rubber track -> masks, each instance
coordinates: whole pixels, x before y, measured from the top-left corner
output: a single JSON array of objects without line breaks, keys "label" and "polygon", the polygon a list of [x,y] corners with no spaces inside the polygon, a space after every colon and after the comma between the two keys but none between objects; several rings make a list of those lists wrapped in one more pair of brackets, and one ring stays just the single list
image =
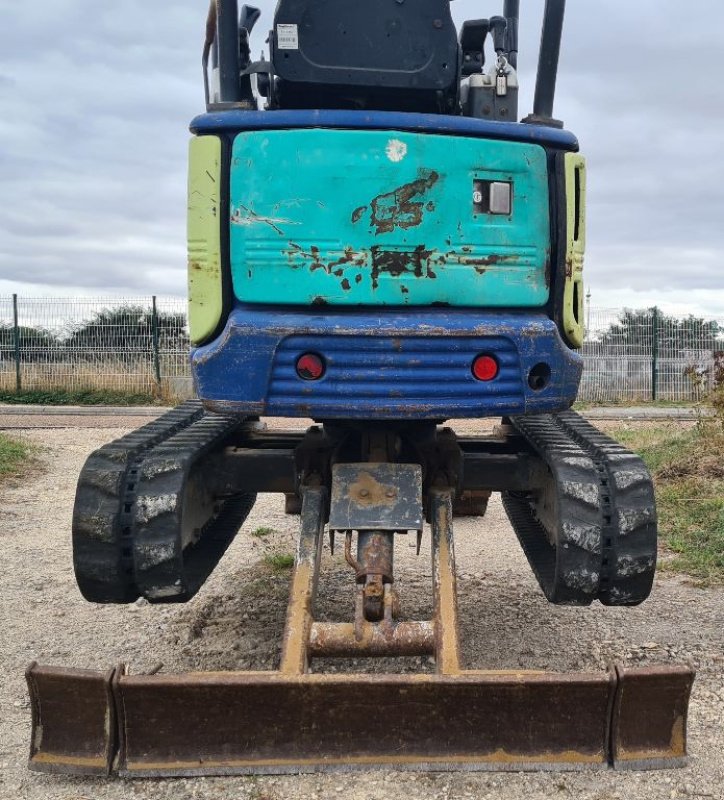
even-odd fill
[{"label": "rubber track", "polygon": [[[207,414],[151,450],[141,462],[137,477],[135,501],[133,507],[133,558],[136,583],[145,598],[158,602],[185,602],[197,592],[223,555],[254,504],[257,495],[248,493],[236,495],[208,509],[209,516],[199,524],[199,512],[205,513],[204,503],[211,504],[212,498],[204,495],[203,473],[197,471],[206,456],[221,445],[243,424],[242,420]],[[183,548],[182,531],[189,525],[197,529],[198,538],[195,544]],[[189,492],[189,479],[196,468],[197,472],[195,488]]]},{"label": "rubber track", "polygon": [[599,599],[604,605],[636,605],[645,600],[650,593],[655,573],[657,553],[657,518],[653,482],[644,462],[636,455],[603,433],[577,414],[569,411],[555,415],[556,423],[590,453],[597,467],[601,489],[603,520],[603,570]]},{"label": "rubber track", "polygon": [[[555,530],[547,533],[535,508],[541,498],[530,494],[503,493],[503,502],[514,529],[546,596],[551,602],[583,604],[598,598],[604,605],[635,605],[645,600],[651,590],[656,564],[656,517],[653,485],[649,474],[640,458],[596,429],[574,412],[511,419],[512,423],[544,460],[553,474],[548,494],[555,495],[558,508]],[[590,555],[585,571],[585,597],[571,597],[569,591],[577,579],[569,573],[571,558],[569,550],[581,544],[581,535],[585,541],[585,548]],[[572,503],[572,495],[587,494],[590,512],[585,521],[587,534],[569,535],[581,524],[580,503]],[[574,461],[583,471],[572,485],[570,476],[563,475]],[[588,579],[597,573],[597,585]],[[598,499],[593,501],[594,486]],[[549,540],[558,542],[555,548]]]},{"label": "rubber track", "polygon": [[184,403],[144,426],[94,451],[86,461],[78,480],[73,514],[72,531],[74,569],[80,591],[87,600],[100,603],[130,603],[140,596],[133,579],[132,554],[128,545],[130,532],[128,515],[130,510],[127,496],[133,489],[134,475],[140,459],[152,448],[202,417],[204,412],[201,402],[194,400]]},{"label": "rubber track", "polygon": [[502,494],[504,507],[534,573],[547,599],[554,604],[588,605],[598,596],[601,572],[601,507],[598,476],[595,465],[587,452],[569,435],[555,425],[551,415],[537,415],[533,417],[511,418],[511,422],[544,460],[552,474],[546,494],[550,505],[548,516],[554,520],[553,529],[547,532],[536,509],[536,499],[532,494],[508,492]]}]

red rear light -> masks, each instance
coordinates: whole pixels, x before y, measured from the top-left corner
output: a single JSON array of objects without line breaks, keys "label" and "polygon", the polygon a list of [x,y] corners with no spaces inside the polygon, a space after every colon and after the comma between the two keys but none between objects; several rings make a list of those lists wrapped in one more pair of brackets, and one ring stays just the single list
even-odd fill
[{"label": "red rear light", "polygon": [[477,380],[484,381],[491,381],[497,377],[499,370],[499,366],[497,361],[493,356],[487,355],[480,355],[473,361],[472,370],[474,376]]},{"label": "red rear light", "polygon": [[325,374],[325,363],[322,357],[313,353],[306,353],[299,358],[296,363],[296,370],[299,377],[305,380],[311,381],[320,379]]}]

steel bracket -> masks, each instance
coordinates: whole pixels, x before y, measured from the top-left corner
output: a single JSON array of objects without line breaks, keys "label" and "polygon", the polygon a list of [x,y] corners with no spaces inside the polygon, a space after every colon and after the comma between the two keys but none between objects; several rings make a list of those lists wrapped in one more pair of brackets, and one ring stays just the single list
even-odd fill
[{"label": "steel bracket", "polygon": [[334,464],[332,471],[332,484],[329,526],[331,530],[421,531],[423,527],[422,500],[422,468],[416,464],[380,463],[356,463],[352,464]]}]

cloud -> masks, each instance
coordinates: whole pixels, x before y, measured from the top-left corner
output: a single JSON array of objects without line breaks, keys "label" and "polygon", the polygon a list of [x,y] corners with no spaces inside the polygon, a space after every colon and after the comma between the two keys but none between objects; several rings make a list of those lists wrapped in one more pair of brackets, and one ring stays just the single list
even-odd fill
[{"label": "cloud", "polygon": [[205,7],[165,8],[138,2],[105,5],[76,0],[55,0],[39,19],[37,9],[16,4],[7,15],[0,48],[0,101],[2,105],[0,168],[3,210],[0,220],[0,275],[32,289],[33,285],[93,288],[97,292],[184,292],[185,167],[188,120],[202,108],[199,57]]},{"label": "cloud", "polygon": [[[155,4],[133,0],[110,4],[78,0],[55,0],[39,13],[33,4],[7,4],[0,34],[0,276],[3,287],[105,293],[185,293],[185,171],[188,121],[203,108],[200,57],[207,3]],[[578,135],[589,165],[587,278],[595,303],[619,289],[623,305],[631,294],[648,306],[667,296],[696,297],[703,310],[721,313],[721,254],[724,250],[724,169],[720,155],[724,122],[724,88],[718,56],[724,48],[724,3],[704,0],[697,5],[697,24],[681,23],[681,6],[673,0],[609,0],[605,3],[570,2],[568,6],[555,113]],[[543,0],[522,4],[521,43],[522,114],[531,109]],[[275,3],[265,0],[252,48],[256,55],[263,49]],[[479,0],[458,0],[451,6],[457,22],[481,15]],[[498,13],[502,3],[491,1],[482,13]]]}]

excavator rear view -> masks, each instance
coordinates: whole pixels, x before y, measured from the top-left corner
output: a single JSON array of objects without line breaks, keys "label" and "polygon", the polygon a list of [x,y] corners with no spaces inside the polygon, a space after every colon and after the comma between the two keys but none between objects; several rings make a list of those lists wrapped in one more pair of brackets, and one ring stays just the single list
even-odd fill
[{"label": "excavator rear view", "polygon": [[[53,772],[150,776],[291,772],[332,768],[499,769],[651,768],[682,764],[686,753],[686,716],[693,673],[686,667],[629,668],[615,663],[605,674],[465,670],[461,664],[456,599],[453,517],[484,514],[490,493],[497,491],[545,598],[553,604],[635,606],[648,598],[656,565],[656,513],[652,481],[642,461],[572,412],[582,370],[586,168],[575,138],[552,114],[565,1],[546,0],[534,110],[518,123],[518,0],[505,0],[501,15],[466,22],[457,32],[446,0],[279,0],[269,38],[269,58],[252,59],[249,35],[261,12],[231,0],[211,3],[203,57],[207,111],[191,123],[188,221],[191,364],[198,398],[92,453],[80,474],[73,519],[74,570],[83,597],[95,603],[186,602],[194,596],[223,556],[261,491],[287,494],[287,511],[300,514],[300,529],[279,667],[273,671],[138,675],[124,665],[102,672],[31,665],[27,673],[34,715],[30,768]],[[404,618],[395,586],[394,553],[397,537],[410,532],[431,542],[433,615],[425,621]],[[347,623],[317,620],[314,605],[325,533],[343,544],[356,611]],[[312,670],[318,658],[432,656],[436,672],[421,674],[325,674]],[[443,422],[462,418],[498,418],[501,424],[488,436],[458,436]],[[313,418],[307,431],[268,429],[261,417]]]}]

